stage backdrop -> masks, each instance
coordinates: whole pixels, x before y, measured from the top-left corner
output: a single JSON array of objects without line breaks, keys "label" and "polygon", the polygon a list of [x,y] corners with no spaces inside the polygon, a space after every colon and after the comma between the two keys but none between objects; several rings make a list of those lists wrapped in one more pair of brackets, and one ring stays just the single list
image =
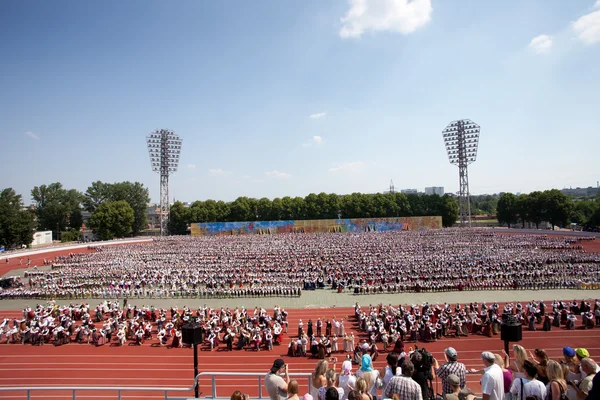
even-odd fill
[{"label": "stage backdrop", "polygon": [[218,235],[257,234],[298,233],[348,232],[389,231],[416,230],[442,229],[442,216],[425,216],[420,217],[372,218],[350,219],[308,220],[264,221],[240,222],[227,222],[195,223],[191,224],[191,236]]}]

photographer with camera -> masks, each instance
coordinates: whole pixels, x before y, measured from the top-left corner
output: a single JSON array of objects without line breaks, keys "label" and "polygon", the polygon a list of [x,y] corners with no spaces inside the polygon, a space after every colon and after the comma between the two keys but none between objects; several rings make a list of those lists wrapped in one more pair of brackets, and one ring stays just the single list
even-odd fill
[{"label": "photographer with camera", "polygon": [[414,372],[412,376],[413,380],[418,383],[421,388],[423,400],[428,400],[434,397],[432,382],[433,378],[432,371],[433,356],[424,349],[419,349],[417,348],[411,355],[410,359],[414,366]]},{"label": "photographer with camera", "polygon": [[465,365],[457,361],[458,356],[457,352],[454,348],[450,347],[444,350],[444,352],[446,363],[440,366],[437,359],[433,358],[434,374],[442,380],[442,394],[452,393],[452,389],[450,384],[448,381],[448,376],[452,374],[458,376],[460,383],[460,388],[463,389],[466,385],[466,377],[467,371]]},{"label": "photographer with camera", "polygon": [[[265,386],[271,400],[278,400],[287,399],[288,395],[288,385],[290,382],[288,366],[283,359],[276,359],[274,362],[272,367],[265,378]],[[284,372],[284,379],[279,375]]]}]

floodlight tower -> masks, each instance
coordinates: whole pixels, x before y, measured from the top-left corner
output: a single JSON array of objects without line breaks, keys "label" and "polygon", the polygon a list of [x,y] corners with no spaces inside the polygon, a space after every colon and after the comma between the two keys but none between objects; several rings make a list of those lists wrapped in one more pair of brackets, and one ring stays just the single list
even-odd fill
[{"label": "floodlight tower", "polygon": [[169,204],[169,175],[177,171],[182,145],[182,139],[172,131],[164,129],[160,129],[147,136],[147,145],[151,163],[152,170],[160,174],[160,231],[162,237],[168,234]]},{"label": "floodlight tower", "polygon": [[459,166],[459,205],[460,223],[462,227],[471,226],[471,220],[470,199],[467,166],[476,160],[480,130],[480,126],[468,119],[465,119],[452,122],[442,131],[449,162]]}]

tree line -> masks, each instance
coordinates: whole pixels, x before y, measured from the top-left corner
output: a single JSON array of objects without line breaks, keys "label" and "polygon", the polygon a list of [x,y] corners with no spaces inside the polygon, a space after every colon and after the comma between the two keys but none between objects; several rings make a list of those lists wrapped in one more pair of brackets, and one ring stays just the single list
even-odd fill
[{"label": "tree line", "polygon": [[516,195],[512,193],[503,193],[498,200],[497,209],[497,219],[500,224],[506,224],[509,228],[520,223],[524,228],[526,221],[535,224],[537,229],[542,222],[548,222],[554,227],[565,227],[570,223],[576,223],[581,226],[589,228],[596,228],[600,226],[600,198],[593,200],[575,200],[556,189],[542,191],[536,191],[526,194]]},{"label": "tree line", "polygon": [[452,226],[458,218],[458,203],[455,197],[448,196],[394,193],[378,193],[374,194],[354,193],[343,196],[333,193],[312,193],[304,197],[285,197],[272,199],[264,198],[258,199],[246,197],[239,197],[231,203],[212,200],[196,201],[186,208],[182,202],[175,202],[170,208],[169,233],[177,235],[186,234],[188,225],[192,223],[285,220],[304,220],[354,218],[402,217],[419,216],[441,216],[444,227]]},{"label": "tree line", "polygon": [[72,241],[80,238],[80,231],[84,222],[84,211],[92,213],[87,225],[102,239],[109,239],[137,234],[147,228],[146,208],[150,200],[148,189],[138,182],[105,183],[98,181],[91,184],[85,193],[65,188],[59,182],[34,187],[31,192],[33,207],[25,209],[22,196],[16,194],[11,187],[0,191],[0,246],[8,249],[32,243],[35,231],[52,231],[54,240]]}]

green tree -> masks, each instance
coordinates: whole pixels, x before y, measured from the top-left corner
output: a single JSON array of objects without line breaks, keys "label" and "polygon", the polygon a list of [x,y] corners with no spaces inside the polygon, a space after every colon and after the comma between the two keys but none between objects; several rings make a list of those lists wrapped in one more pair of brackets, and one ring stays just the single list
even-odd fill
[{"label": "green tree", "polygon": [[305,210],[305,214],[304,218],[308,220],[313,220],[321,218],[321,209],[318,197],[315,193],[311,193],[304,198]]},{"label": "green tree", "polygon": [[[215,217],[212,221],[218,222],[222,222],[231,221],[231,219],[230,215],[231,211],[230,204],[225,202],[221,200],[220,200],[215,203]],[[208,202],[210,201],[206,201],[205,203],[208,208]]]},{"label": "green tree", "polygon": [[366,202],[363,201],[363,194],[356,192],[349,195],[343,196],[341,200],[341,210],[342,218],[348,219],[357,218],[363,218],[366,213],[363,209]]},{"label": "green tree", "polygon": [[500,224],[507,224],[509,229],[513,223],[514,224],[518,222],[519,215],[517,207],[517,197],[512,193],[503,193],[498,201],[497,210],[497,219]]},{"label": "green tree", "polygon": [[270,220],[282,220],[284,212],[283,201],[279,198],[274,198],[271,204],[271,211]]},{"label": "green tree", "polygon": [[208,218],[208,214],[207,209],[205,202],[197,201],[193,202],[189,209],[189,215],[188,215],[190,223],[195,223],[214,222],[216,213],[216,202],[210,200],[213,204],[213,216],[212,220]]},{"label": "green tree", "polygon": [[571,222],[576,223],[580,225],[585,225],[594,213],[596,209],[596,202],[589,200],[576,200],[574,202],[572,211],[569,219]]},{"label": "green tree", "polygon": [[90,220],[90,226],[94,232],[103,240],[107,240],[111,239],[124,237],[132,233],[132,226],[135,218],[133,208],[123,199],[118,201],[105,201],[99,205]]},{"label": "green tree", "polygon": [[34,187],[31,193],[33,199],[36,205],[36,213],[38,226],[38,230],[52,230],[55,234],[55,239],[58,238],[60,232],[68,228],[79,229],[82,223],[81,210],[81,205],[84,200],[84,196],[75,189],[68,190],[63,188],[62,184],[57,182],[49,185],[43,185]]},{"label": "green tree", "polygon": [[377,193],[372,197],[374,212],[375,217],[395,217],[399,215],[400,209],[396,203],[394,194],[387,193],[385,194]]},{"label": "green tree", "polygon": [[230,208],[229,221],[235,222],[238,221],[256,221],[256,200],[243,196],[239,197],[231,203]]},{"label": "green tree", "polygon": [[105,201],[126,201],[134,211],[134,220],[132,224],[132,231],[135,236],[147,227],[147,206],[150,201],[149,193],[148,189],[141,182],[131,182],[127,181],[110,184],[96,181],[87,189],[83,203],[86,210],[92,213]]},{"label": "green tree", "polygon": [[553,189],[544,192],[543,194],[546,207],[546,213],[548,222],[552,225],[552,230],[556,226],[565,227],[567,224],[573,208],[573,200],[557,189]]},{"label": "green tree", "polygon": [[456,198],[445,194],[442,198],[442,208],[440,214],[442,218],[442,223],[443,227],[452,227],[456,222],[458,218],[459,214],[459,206],[458,202]]},{"label": "green tree", "polygon": [[292,220],[300,220],[307,219],[306,207],[305,203],[304,198],[297,196],[291,199],[290,218]]},{"label": "green tree", "polygon": [[187,235],[187,227],[190,222],[190,209],[184,206],[183,202],[177,201],[170,207],[170,211],[168,227],[169,233],[172,235]]},{"label": "green tree", "polygon": [[147,227],[147,219],[146,215],[147,211],[147,206],[150,201],[149,191],[142,183],[125,181],[125,182],[116,183],[111,185],[110,196],[110,201],[118,201],[122,200],[127,202],[133,210],[134,214],[134,220],[132,223],[132,232],[135,237],[138,233]]},{"label": "green tree", "polygon": [[527,212],[528,220],[536,225],[536,229],[539,229],[539,224],[544,221],[548,221],[547,217],[546,204],[545,197],[543,193],[539,191],[535,191],[530,193],[527,197]]},{"label": "green tree", "polygon": [[327,202],[327,206],[325,214],[325,218],[330,219],[338,219],[340,215],[341,211],[340,209],[341,205],[340,196],[334,193],[327,194],[328,199]]},{"label": "green tree", "polygon": [[70,229],[72,230],[66,231],[61,233],[61,243],[65,243],[77,241],[81,239],[82,235],[80,231],[75,229]]},{"label": "green tree", "polygon": [[424,196],[422,195],[410,193],[405,195],[409,203],[411,212],[411,216],[427,216],[427,206],[424,201]]},{"label": "green tree", "polygon": [[401,217],[406,217],[414,215],[411,209],[411,205],[405,193],[398,192],[394,193],[394,197],[396,204],[398,207],[398,216]]},{"label": "green tree", "polygon": [[83,205],[84,209],[91,213],[93,213],[102,202],[107,201],[113,200],[110,192],[112,184],[104,183],[100,181],[94,181],[88,188],[84,195]]},{"label": "green tree", "polygon": [[526,221],[529,221],[529,198],[527,194],[522,194],[517,197],[515,203],[515,207],[518,218],[521,222],[524,229]]},{"label": "green tree", "polygon": [[257,201],[257,213],[259,221],[268,221],[273,219],[273,214],[272,209],[273,205],[271,200],[265,197],[264,197]]},{"label": "green tree", "polygon": [[594,228],[600,228],[600,198],[598,198],[594,203],[594,211],[590,216],[586,222],[586,226]]},{"label": "green tree", "polygon": [[12,188],[8,188],[0,191],[0,245],[8,249],[15,247],[27,246],[33,242],[33,237],[35,229],[35,225],[34,221],[35,215],[32,211],[24,210],[21,196],[16,194]]},{"label": "green tree", "polygon": [[294,207],[292,198],[290,196],[286,196],[281,199],[281,212],[280,216],[281,220],[291,220],[295,218],[293,218],[294,212]]}]

